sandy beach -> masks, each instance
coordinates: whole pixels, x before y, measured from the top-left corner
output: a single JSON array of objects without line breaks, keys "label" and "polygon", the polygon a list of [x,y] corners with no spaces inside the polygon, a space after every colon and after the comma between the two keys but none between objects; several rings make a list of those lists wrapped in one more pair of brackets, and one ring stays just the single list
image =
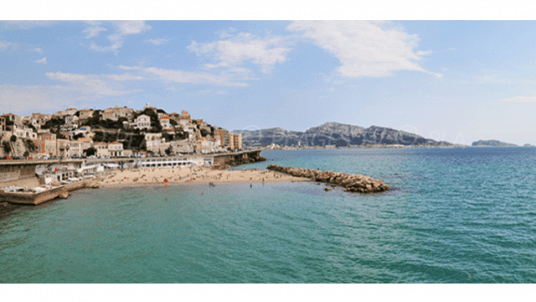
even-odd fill
[{"label": "sandy beach", "polygon": [[218,184],[219,183],[251,183],[274,182],[307,181],[311,181],[308,178],[296,177],[276,172],[261,170],[240,170],[228,171],[216,170],[206,167],[197,167],[195,168],[184,167],[180,168],[160,168],[117,170],[99,180],[96,184],[100,186],[150,185],[159,184],[187,184],[210,183]]}]

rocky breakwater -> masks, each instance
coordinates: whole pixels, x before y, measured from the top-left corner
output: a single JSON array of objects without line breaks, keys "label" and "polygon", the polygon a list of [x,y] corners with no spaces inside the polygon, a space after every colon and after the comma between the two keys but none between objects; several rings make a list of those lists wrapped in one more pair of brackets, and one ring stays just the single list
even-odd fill
[{"label": "rocky breakwater", "polygon": [[267,166],[267,170],[275,171],[291,175],[297,177],[304,177],[316,181],[330,184],[334,186],[340,186],[345,188],[344,192],[355,192],[366,193],[381,192],[391,190],[390,186],[385,184],[382,180],[376,180],[370,177],[358,174],[350,174],[339,172],[323,171],[308,169],[293,168],[274,165]]}]

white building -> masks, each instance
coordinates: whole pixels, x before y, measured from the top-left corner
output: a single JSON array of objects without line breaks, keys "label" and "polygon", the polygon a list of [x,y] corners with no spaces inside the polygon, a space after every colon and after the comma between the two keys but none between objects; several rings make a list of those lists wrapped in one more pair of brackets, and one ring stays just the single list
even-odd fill
[{"label": "white building", "polygon": [[145,133],[146,150],[151,151],[158,153],[163,149],[170,147],[165,144],[165,139],[162,138],[162,134],[160,133]]},{"label": "white building", "polygon": [[83,153],[83,151],[82,142],[78,141],[70,141],[69,144],[69,155],[71,158],[74,157],[81,157]]},{"label": "white building", "polygon": [[108,144],[108,151],[110,155],[110,156],[115,157],[123,156],[123,144],[119,142],[113,142]]},{"label": "white building", "polygon": [[31,140],[37,139],[37,133],[33,131],[33,129],[26,126],[22,126],[20,125],[14,124],[13,130],[13,135],[17,136],[17,137],[22,138],[33,139]]},{"label": "white building", "polygon": [[77,124],[79,119],[78,117],[74,115],[69,115],[71,116],[65,116],[65,123],[70,125],[75,124]]},{"label": "white building", "polygon": [[103,142],[96,142],[98,143],[94,143],[94,148],[95,148],[97,152],[96,155],[99,157],[104,156],[108,156],[110,155],[108,151],[108,144]]},{"label": "white building", "polygon": [[189,167],[205,165],[212,165],[214,161],[214,157],[200,156],[195,157],[176,157],[154,158],[149,158],[137,159],[135,163],[136,166],[141,168],[164,167]]},{"label": "white building", "polygon": [[89,126],[84,126],[74,131],[74,135],[81,134],[87,135],[88,134],[91,132],[91,127]]},{"label": "white building", "polygon": [[170,122],[170,117],[167,115],[163,115],[159,116],[161,127],[162,125],[163,129],[173,129],[173,127]]},{"label": "white building", "polygon": [[151,122],[150,117],[144,114],[142,114],[135,119],[135,124],[136,124],[135,128],[138,129],[150,129],[151,127]]}]

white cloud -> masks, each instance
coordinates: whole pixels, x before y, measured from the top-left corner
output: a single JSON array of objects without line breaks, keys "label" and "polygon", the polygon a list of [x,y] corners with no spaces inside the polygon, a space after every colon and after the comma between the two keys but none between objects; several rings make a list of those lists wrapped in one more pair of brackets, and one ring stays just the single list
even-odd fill
[{"label": "white cloud", "polygon": [[98,36],[101,31],[105,31],[108,29],[98,26],[90,26],[83,31],[83,33],[86,33],[86,38],[88,39]]},{"label": "white cloud", "polygon": [[145,24],[145,21],[119,21],[114,24],[120,34],[122,35],[137,34],[147,30],[151,29],[151,26]]},{"label": "white cloud", "polygon": [[40,53],[38,54],[42,54],[43,50],[40,48],[33,48],[35,49],[31,49],[30,51],[34,51]]},{"label": "white cloud", "polygon": [[0,40],[0,51],[3,51],[9,49],[13,50],[17,48],[17,44],[15,43]]},{"label": "white cloud", "polygon": [[141,76],[137,76],[128,74],[122,74],[120,75],[102,75],[102,77],[110,79],[116,81],[124,81],[139,80],[143,80],[147,79]]},{"label": "white cloud", "polygon": [[150,25],[146,25],[144,21],[117,21],[119,22],[114,22],[114,26],[117,32],[107,37],[111,44],[112,45],[106,46],[99,46],[93,42],[90,45],[90,49],[101,52],[114,52],[115,55],[117,55],[124,42],[127,35],[138,34],[144,31],[151,29]]},{"label": "white cloud", "polygon": [[57,21],[1,21],[0,24],[0,28],[2,28],[8,30],[18,29],[27,30],[31,29],[35,27],[49,27],[54,25],[59,22]]},{"label": "white cloud", "polygon": [[186,48],[199,56],[207,54],[219,62],[215,64],[206,64],[206,68],[226,67],[243,64],[241,63],[248,61],[261,66],[262,73],[268,73],[275,64],[285,62],[287,54],[291,49],[285,46],[289,42],[286,38],[277,36],[261,38],[248,33],[240,33],[234,36],[226,32],[220,34],[220,38],[224,37],[228,39],[207,43],[199,43],[194,41]]},{"label": "white cloud", "polygon": [[116,96],[128,94],[135,91],[128,91],[122,90],[120,86],[112,82],[113,81],[141,80],[145,78],[138,76],[132,76],[128,74],[122,75],[87,75],[57,72],[55,73],[46,73],[46,76],[51,79],[57,80],[71,84],[71,86],[66,88],[78,91],[83,94],[96,97],[109,96]]},{"label": "white cloud", "polygon": [[41,111],[42,110],[47,111],[60,109],[70,105],[73,101],[73,95],[61,88],[63,87],[51,86],[47,87],[38,85],[30,86],[21,86],[6,84],[4,85],[0,85],[0,108],[5,111],[9,110],[17,114],[21,114]]},{"label": "white cloud", "polygon": [[143,80],[143,77],[129,74],[120,74],[84,75],[68,73],[57,72],[45,74],[49,79],[58,80],[66,85],[36,85],[20,86],[8,84],[0,85],[0,110],[6,111],[10,110],[14,113],[23,114],[27,114],[40,111],[44,112],[48,112],[71,107],[77,107],[85,101],[91,101],[102,98],[109,97],[115,97],[135,92],[122,89],[121,82],[135,80]]},{"label": "white cloud", "polygon": [[160,45],[165,43],[171,40],[171,39],[158,38],[156,39],[151,39],[144,41],[150,43],[151,43],[155,45]]},{"label": "white cloud", "polygon": [[521,96],[517,96],[519,97],[515,97],[506,99],[499,100],[499,102],[508,102],[525,103],[532,103],[536,102],[536,96],[529,97]]},{"label": "white cloud", "polygon": [[212,74],[204,72],[189,72],[178,70],[163,69],[154,67],[136,67],[120,66],[118,67],[124,70],[137,70],[147,74],[156,76],[161,79],[167,81],[181,83],[204,84],[212,84],[222,86],[236,86],[241,87],[248,86],[247,83],[234,80],[235,76],[234,74],[223,73],[217,74]]},{"label": "white cloud", "polygon": [[418,63],[422,56],[430,53],[422,51],[415,53],[414,49],[418,46],[419,39],[417,35],[411,35],[397,28],[393,28],[389,22],[349,21],[296,21],[288,26],[287,30],[301,33],[305,38],[310,39],[322,48],[327,50],[338,58],[342,65],[338,70],[341,75],[347,77],[380,77],[392,75],[394,71],[408,70],[431,73],[440,78],[441,74],[430,72],[423,69]]},{"label": "white cloud", "polygon": [[44,58],[43,58],[39,60],[33,61],[36,63],[47,64],[47,61],[45,56]]}]

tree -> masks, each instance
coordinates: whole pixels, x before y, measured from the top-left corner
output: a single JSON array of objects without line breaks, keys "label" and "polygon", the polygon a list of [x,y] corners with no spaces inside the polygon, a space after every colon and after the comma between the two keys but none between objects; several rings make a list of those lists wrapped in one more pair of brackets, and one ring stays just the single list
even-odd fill
[{"label": "tree", "polygon": [[25,157],[29,157],[30,153],[27,151],[25,151],[23,155]]},{"label": "tree", "polygon": [[17,137],[14,135],[12,135],[10,139],[12,143],[13,142],[16,142],[17,141]]},{"label": "tree", "polygon": [[96,154],[97,150],[93,147],[88,148],[86,151],[85,150],[87,156],[91,156]]},{"label": "tree", "polygon": [[172,152],[172,148],[170,145],[165,151],[166,155],[168,155],[169,156]]},{"label": "tree", "polygon": [[34,152],[36,148],[35,144],[31,139],[27,139],[23,142],[25,142],[26,148],[32,152]]},{"label": "tree", "polygon": [[12,150],[10,143],[8,141],[4,141],[3,143],[3,147],[6,154],[10,154]]}]

